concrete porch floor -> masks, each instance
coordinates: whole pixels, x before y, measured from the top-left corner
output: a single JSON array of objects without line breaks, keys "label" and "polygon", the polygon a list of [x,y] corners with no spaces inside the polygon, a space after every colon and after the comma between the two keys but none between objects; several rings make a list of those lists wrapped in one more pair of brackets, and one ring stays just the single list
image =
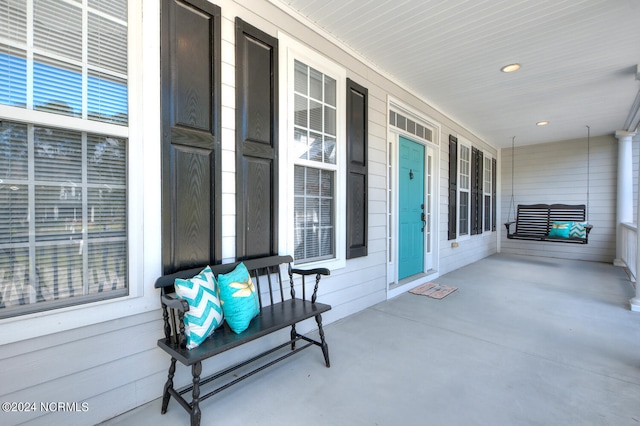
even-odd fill
[{"label": "concrete porch floor", "polygon": [[[407,293],[326,326],[332,366],[325,368],[319,348],[311,348],[201,403],[203,425],[488,425],[640,425],[640,313],[630,312],[628,301],[635,293],[624,271],[609,264],[498,254],[440,277],[434,281],[459,288],[441,301]],[[103,423],[107,425],[188,425],[188,414],[172,399],[167,413],[161,416],[159,399]]]}]

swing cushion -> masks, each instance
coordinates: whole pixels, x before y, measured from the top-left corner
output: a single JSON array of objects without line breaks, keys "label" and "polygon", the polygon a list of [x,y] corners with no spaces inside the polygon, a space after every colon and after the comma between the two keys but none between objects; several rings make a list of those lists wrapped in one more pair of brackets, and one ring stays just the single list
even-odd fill
[{"label": "swing cushion", "polygon": [[551,229],[549,233],[549,237],[569,238],[571,229],[574,222],[564,222],[554,221]]},{"label": "swing cushion", "polygon": [[570,229],[569,236],[569,237],[582,238],[586,238],[587,232],[586,233],[586,228],[588,224],[587,222],[573,222],[573,223]]}]

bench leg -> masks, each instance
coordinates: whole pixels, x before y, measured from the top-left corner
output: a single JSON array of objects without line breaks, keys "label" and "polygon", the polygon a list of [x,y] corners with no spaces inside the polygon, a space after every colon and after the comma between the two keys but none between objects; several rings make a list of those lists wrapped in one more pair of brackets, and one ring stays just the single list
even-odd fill
[{"label": "bench leg", "polygon": [[291,328],[290,336],[291,338],[291,350],[295,350],[295,340],[297,337],[298,336],[296,331],[295,324],[293,324]]},{"label": "bench leg", "polygon": [[168,378],[166,383],[165,383],[162,402],[161,415],[166,413],[170,397],[169,389],[173,388],[173,378],[175,373],[176,365],[176,359],[171,357],[171,362],[168,374]]},{"label": "bench leg", "polygon": [[324,333],[322,325],[322,318],[320,314],[315,317],[319,330],[319,334],[321,341],[321,346],[325,361],[326,365],[326,367],[330,367],[329,353],[328,346],[326,342]]},{"label": "bench leg", "polygon": [[193,387],[192,393],[191,414],[191,426],[199,426],[201,418],[201,411],[199,406],[200,398],[200,375],[202,370],[202,366],[200,361],[199,361],[192,365]]}]

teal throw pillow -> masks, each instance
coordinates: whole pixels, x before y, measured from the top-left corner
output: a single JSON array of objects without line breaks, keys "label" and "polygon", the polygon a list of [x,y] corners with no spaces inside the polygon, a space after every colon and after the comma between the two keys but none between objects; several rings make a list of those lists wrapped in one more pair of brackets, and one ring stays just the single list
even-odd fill
[{"label": "teal throw pillow", "polygon": [[232,331],[239,334],[248,328],[251,320],[258,315],[260,307],[257,292],[246,267],[243,263],[239,263],[234,270],[226,274],[218,274],[218,281],[222,306],[226,321]]},{"label": "teal throw pillow", "polygon": [[190,279],[176,279],[174,283],[175,291],[179,298],[186,300],[189,305],[189,311],[184,316],[185,332],[187,340],[187,348],[192,349],[200,345],[205,339],[211,335],[218,326],[222,324],[224,318],[214,276],[210,267],[208,266],[197,275]]},{"label": "teal throw pillow", "polygon": [[571,227],[570,230],[569,236],[571,237],[582,238],[586,238],[586,230],[587,222],[574,222]]},{"label": "teal throw pillow", "polygon": [[552,227],[549,233],[549,237],[553,237],[568,238],[570,233],[571,225],[572,227],[573,222],[560,222],[556,221],[552,223]]}]

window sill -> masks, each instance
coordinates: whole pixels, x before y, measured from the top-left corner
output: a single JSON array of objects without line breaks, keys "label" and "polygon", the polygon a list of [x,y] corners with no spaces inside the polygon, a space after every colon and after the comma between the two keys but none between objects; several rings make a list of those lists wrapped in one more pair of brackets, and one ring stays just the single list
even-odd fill
[{"label": "window sill", "polygon": [[159,298],[155,292],[150,291],[148,296],[130,296],[52,310],[8,318],[0,320],[0,326],[4,330],[0,337],[0,346],[26,340],[110,321],[155,310],[160,308]]},{"label": "window sill", "polygon": [[346,265],[346,261],[343,259],[329,259],[320,261],[304,263],[295,263],[294,261],[293,267],[301,269],[328,268],[331,271],[333,271],[344,268]]}]

